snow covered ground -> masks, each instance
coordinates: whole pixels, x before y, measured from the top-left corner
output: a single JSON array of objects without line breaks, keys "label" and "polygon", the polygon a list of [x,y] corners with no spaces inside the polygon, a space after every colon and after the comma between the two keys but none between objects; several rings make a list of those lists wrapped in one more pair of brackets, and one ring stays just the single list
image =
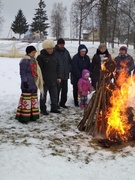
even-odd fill
[{"label": "snow covered ground", "polygon": [[[21,91],[20,90],[19,64],[20,58],[0,58],[0,180],[70,180],[135,180],[135,142],[131,143],[127,146],[120,147],[116,147],[109,149],[104,149],[98,145],[94,139],[91,136],[87,135],[83,132],[78,131],[77,126],[83,115],[83,111],[78,108],[75,108],[73,104],[72,87],[69,80],[69,88],[67,105],[70,105],[69,109],[61,109],[62,114],[56,115],[50,113],[49,116],[41,116],[37,122],[32,122],[27,125],[19,123],[18,121],[14,119]],[[75,54],[77,49],[78,44],[73,42],[71,43],[67,44],[67,48]],[[83,44],[89,45],[90,55],[94,54],[98,44],[97,44],[92,47],[88,42]],[[47,105],[49,110],[50,99],[48,95]],[[118,49],[116,46],[116,50],[118,53]],[[23,42],[21,47],[24,47]]]}]

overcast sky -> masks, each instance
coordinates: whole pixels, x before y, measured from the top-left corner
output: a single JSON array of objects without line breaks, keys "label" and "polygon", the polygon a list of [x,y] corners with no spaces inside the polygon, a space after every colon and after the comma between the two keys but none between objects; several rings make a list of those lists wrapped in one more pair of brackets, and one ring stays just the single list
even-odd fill
[{"label": "overcast sky", "polygon": [[[38,6],[39,0],[1,0],[3,5],[3,7],[1,11],[1,15],[4,17],[4,21],[2,29],[2,32],[0,33],[0,37],[5,37],[5,38],[12,35],[12,36],[15,35],[10,33],[10,28],[12,23],[15,19],[15,15],[16,16],[19,9],[23,9],[22,10],[29,24],[31,24],[33,18],[36,11],[35,10]],[[45,0],[47,14],[49,19],[50,17],[53,3],[56,2],[63,2],[63,5],[67,7],[68,11],[67,15],[68,13],[69,15],[70,8],[73,1],[74,0]],[[66,33],[67,37],[69,35],[68,31],[67,29]],[[68,19],[68,25],[69,23],[69,17]]]}]

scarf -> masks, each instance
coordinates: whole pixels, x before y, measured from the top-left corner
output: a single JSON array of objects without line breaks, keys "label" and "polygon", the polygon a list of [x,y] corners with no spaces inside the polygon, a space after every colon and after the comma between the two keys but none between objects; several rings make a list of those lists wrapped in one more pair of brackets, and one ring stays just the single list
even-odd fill
[{"label": "scarf", "polygon": [[43,85],[44,84],[42,75],[41,70],[36,59],[34,58],[28,57],[30,56],[27,56],[23,57],[30,60],[30,66],[32,73],[32,74],[34,78],[35,83],[37,87],[40,91],[41,94],[43,95],[44,94]]},{"label": "scarf", "polygon": [[34,78],[35,84],[36,82],[38,77],[37,68],[37,63],[35,59],[33,58],[31,58],[30,61],[30,65],[32,73],[32,74]]}]

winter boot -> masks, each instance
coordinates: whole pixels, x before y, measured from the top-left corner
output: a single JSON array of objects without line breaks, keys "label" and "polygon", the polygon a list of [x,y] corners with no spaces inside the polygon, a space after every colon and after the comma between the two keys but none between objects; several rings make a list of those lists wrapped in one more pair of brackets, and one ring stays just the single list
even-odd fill
[{"label": "winter boot", "polygon": [[87,108],[88,104],[86,103],[84,103],[84,108]]},{"label": "winter boot", "polygon": [[84,109],[84,104],[82,103],[80,103],[80,108],[83,109]]}]

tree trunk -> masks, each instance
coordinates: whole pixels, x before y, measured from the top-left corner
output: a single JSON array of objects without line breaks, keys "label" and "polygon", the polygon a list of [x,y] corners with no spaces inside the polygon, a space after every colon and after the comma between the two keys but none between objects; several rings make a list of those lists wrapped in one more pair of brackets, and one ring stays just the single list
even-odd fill
[{"label": "tree trunk", "polygon": [[19,40],[21,40],[21,34],[19,34]]},{"label": "tree trunk", "polygon": [[135,48],[135,31],[133,34],[133,40],[134,50]]},{"label": "tree trunk", "polygon": [[108,0],[104,0],[103,2],[102,0],[101,9],[101,14],[100,29],[100,43],[106,43],[107,35],[107,14],[108,4]]},{"label": "tree trunk", "polygon": [[82,28],[82,10],[81,8],[80,18],[79,31],[79,46],[81,42],[81,38]]}]

